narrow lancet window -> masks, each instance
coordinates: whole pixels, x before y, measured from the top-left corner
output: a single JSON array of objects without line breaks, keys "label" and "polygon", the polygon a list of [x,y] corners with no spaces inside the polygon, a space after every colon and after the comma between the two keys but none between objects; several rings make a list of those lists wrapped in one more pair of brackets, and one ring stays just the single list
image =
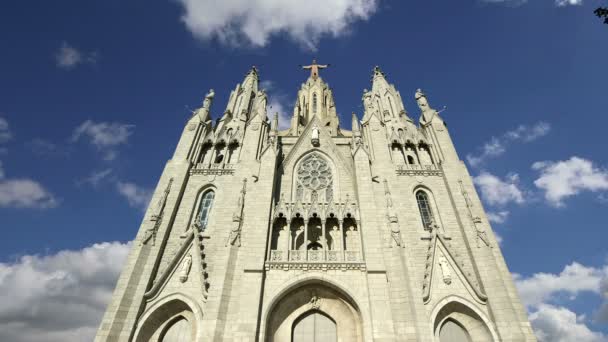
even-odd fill
[{"label": "narrow lancet window", "polygon": [[316,115],[317,111],[317,96],[315,92],[313,95],[313,106],[312,110]]},{"label": "narrow lancet window", "polygon": [[416,192],[416,198],[419,209],[421,215],[423,226],[425,230],[430,230],[433,219],[433,215],[428,195],[424,191],[420,190],[421,191]]},{"label": "narrow lancet window", "polygon": [[199,208],[199,213],[197,217],[197,223],[201,230],[205,230],[207,225],[211,210],[213,205],[214,199],[214,191],[210,190],[206,192],[202,197],[201,202]]}]

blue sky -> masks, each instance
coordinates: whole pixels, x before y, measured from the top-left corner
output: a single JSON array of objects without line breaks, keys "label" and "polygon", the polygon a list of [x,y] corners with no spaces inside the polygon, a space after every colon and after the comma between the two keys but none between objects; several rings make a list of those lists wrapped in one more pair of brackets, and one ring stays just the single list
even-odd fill
[{"label": "blue sky", "polygon": [[[13,304],[0,306],[0,340],[33,341],[44,335],[47,340],[87,340],[94,332],[131,240],[136,234],[146,203],[192,109],[196,108],[209,88],[215,88],[214,119],[223,111],[229,92],[253,64],[257,66],[275,112],[288,119],[299,84],[308,76],[298,66],[314,59],[331,65],[322,75],[332,88],[343,128],[350,128],[350,112],[362,115],[361,97],[364,88],[369,88],[372,68],[378,64],[401,92],[410,116],[418,120],[419,114],[413,96],[416,89],[423,88],[434,108],[448,107],[443,114],[462,159],[466,160],[502,243],[502,250],[524,298],[537,334],[544,341],[608,341],[608,303],[607,215],[608,205],[608,161],[606,147],[608,68],[608,27],[592,14],[594,8],[608,3],[595,0],[465,1],[443,0],[421,1],[372,0],[310,1],[233,0],[220,3],[204,0],[82,2],[82,1],[8,2],[0,5],[0,229],[0,302]],[[67,302],[71,312],[83,317],[78,323],[51,313],[57,302]]]}]

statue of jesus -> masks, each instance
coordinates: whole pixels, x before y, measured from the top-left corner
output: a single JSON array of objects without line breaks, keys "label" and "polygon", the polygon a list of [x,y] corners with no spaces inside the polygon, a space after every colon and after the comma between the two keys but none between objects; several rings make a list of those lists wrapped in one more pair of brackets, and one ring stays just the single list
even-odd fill
[{"label": "statue of jesus", "polygon": [[310,69],[311,71],[311,77],[314,79],[318,78],[319,73],[319,69],[323,69],[328,67],[331,65],[329,64],[324,65],[318,64],[314,58],[311,65],[304,66],[300,66],[304,69]]}]

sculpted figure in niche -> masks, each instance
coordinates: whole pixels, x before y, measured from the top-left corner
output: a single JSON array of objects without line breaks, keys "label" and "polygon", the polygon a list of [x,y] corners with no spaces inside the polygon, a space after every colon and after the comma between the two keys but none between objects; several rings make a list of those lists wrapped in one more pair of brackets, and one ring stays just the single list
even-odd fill
[{"label": "sculpted figure in niche", "polygon": [[318,146],[319,144],[319,127],[315,125],[312,129],[311,139],[311,143],[315,146]]},{"label": "sculpted figure in niche", "polygon": [[350,225],[347,229],[346,234],[346,250],[353,251],[359,251],[357,231],[351,226]]},{"label": "sculpted figure in niche", "polygon": [[288,234],[286,227],[287,226],[283,226],[279,231],[277,241],[277,250],[284,250],[289,247],[288,246],[289,241],[287,240],[289,239]]},{"label": "sculpted figure in niche", "polygon": [[340,231],[339,231],[337,226],[333,226],[330,232],[329,232],[331,239],[331,244],[330,249],[333,250],[340,250]]}]

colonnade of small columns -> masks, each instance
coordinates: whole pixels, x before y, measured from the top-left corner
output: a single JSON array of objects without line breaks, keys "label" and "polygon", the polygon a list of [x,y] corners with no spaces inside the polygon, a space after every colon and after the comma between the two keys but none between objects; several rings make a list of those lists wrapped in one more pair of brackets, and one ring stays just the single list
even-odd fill
[{"label": "colonnade of small columns", "polygon": [[430,147],[424,143],[414,144],[409,141],[404,143],[396,140],[391,142],[390,147],[393,160],[396,164],[405,165],[433,165],[433,159],[431,155]]},{"label": "colonnade of small columns", "polygon": [[[287,204],[279,203],[275,209],[275,215],[273,223],[269,257],[270,261],[320,262],[329,261],[361,261],[361,243],[359,231],[360,223],[358,219],[358,212],[355,205],[337,204],[330,205],[316,204]],[[333,208],[338,210],[326,210]]]}]

